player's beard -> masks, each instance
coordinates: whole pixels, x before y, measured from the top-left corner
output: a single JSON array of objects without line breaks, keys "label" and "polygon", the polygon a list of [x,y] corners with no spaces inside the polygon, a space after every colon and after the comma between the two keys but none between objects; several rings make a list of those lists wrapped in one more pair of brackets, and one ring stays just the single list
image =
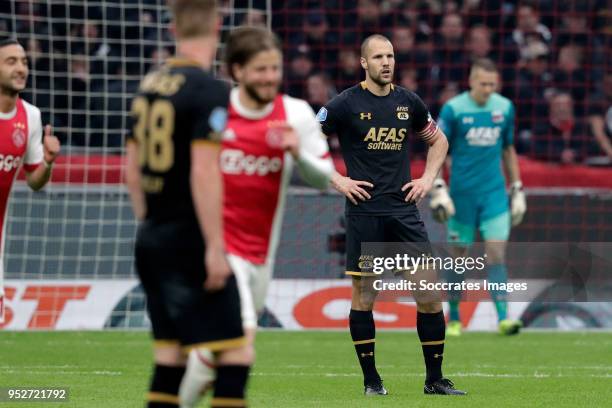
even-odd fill
[{"label": "player's beard", "polygon": [[17,87],[13,85],[12,80],[11,78],[3,80],[0,83],[0,93],[4,94],[5,95],[13,96],[17,95],[20,91],[22,91],[24,87]]},{"label": "player's beard", "polygon": [[389,84],[393,81],[393,71],[391,71],[391,73],[388,79],[382,77],[382,70],[375,74],[370,73],[370,79],[376,84],[381,87],[383,87]]},{"label": "player's beard", "polygon": [[273,101],[275,96],[276,96],[277,92],[274,92],[274,93],[271,97],[267,98],[260,95],[257,91],[256,87],[250,84],[244,84],[244,88],[248,95],[260,105],[262,106],[267,104]]}]

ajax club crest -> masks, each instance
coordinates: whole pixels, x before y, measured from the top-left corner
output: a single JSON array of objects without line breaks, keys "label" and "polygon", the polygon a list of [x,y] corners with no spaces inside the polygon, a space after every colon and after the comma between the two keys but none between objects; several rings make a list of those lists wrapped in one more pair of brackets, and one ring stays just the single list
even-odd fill
[{"label": "ajax club crest", "polygon": [[12,140],[15,146],[18,148],[22,147],[25,144],[26,140],[25,128],[25,124],[21,123],[22,122],[18,122],[14,124],[14,128],[15,128],[12,135]]}]

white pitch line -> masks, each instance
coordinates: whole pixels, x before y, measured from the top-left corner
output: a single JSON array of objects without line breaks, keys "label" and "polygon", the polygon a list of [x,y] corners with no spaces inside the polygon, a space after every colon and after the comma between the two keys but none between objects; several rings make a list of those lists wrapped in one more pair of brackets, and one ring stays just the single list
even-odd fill
[{"label": "white pitch line", "polygon": [[[19,365],[19,368],[36,369],[46,369],[50,370],[57,369],[74,368],[78,368],[80,366],[74,365],[69,365],[63,364],[65,365]],[[14,369],[16,365],[0,365],[0,370],[9,369]]]},{"label": "white pitch line", "polygon": [[[535,370],[554,371],[561,370],[601,370],[612,371],[612,365],[573,366],[567,366],[563,365],[559,366],[537,365],[539,366],[531,366],[528,368]],[[340,369],[338,370],[346,369],[347,365],[342,365],[304,364],[291,364],[287,365],[283,365],[282,368],[291,369]],[[515,368],[515,366],[505,365],[483,364],[470,365],[479,369],[510,369]],[[405,368],[407,365],[381,364],[377,364],[377,368],[386,369]]]},{"label": "white pitch line", "polygon": [[2,370],[3,374],[33,375],[80,375],[78,376],[85,375],[110,376],[116,376],[123,375],[123,373],[119,371],[101,371],[97,370],[93,371],[68,371],[64,370],[56,371],[44,371],[22,370],[8,369],[10,370]]},{"label": "white pitch line", "polygon": [[[539,366],[529,366],[530,369],[539,370],[607,370],[612,371],[612,366],[606,365],[582,366],[567,366],[563,365],[559,366],[545,366],[541,365]],[[484,364],[478,364],[474,367],[481,368],[498,369],[502,369],[513,368],[513,366],[504,365]]]},{"label": "white pitch line", "polygon": [[[500,374],[479,372],[457,372],[446,374],[450,377],[470,377],[493,378],[582,378],[586,377],[593,378],[612,378],[612,373],[584,375],[557,373],[553,374],[549,373],[534,372],[533,374],[527,374],[505,373]],[[263,372],[254,372],[250,375],[265,377],[281,377],[285,376],[294,377],[318,377],[322,376],[329,377],[361,377],[363,374],[355,373],[307,373],[299,372],[295,373]],[[386,374],[385,377],[423,377],[424,373],[403,373],[401,374]]]}]

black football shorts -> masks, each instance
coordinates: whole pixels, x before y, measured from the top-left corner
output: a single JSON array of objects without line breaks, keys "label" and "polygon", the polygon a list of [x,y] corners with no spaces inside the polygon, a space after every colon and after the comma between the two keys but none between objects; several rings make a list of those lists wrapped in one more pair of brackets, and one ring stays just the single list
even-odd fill
[{"label": "black football shorts", "polygon": [[[203,347],[216,351],[239,347],[246,343],[241,316],[240,298],[235,277],[231,276],[222,290],[211,292],[205,291],[203,286],[206,276],[203,247],[179,247],[175,245],[160,247],[160,241],[151,238],[155,228],[141,227],[135,249],[136,267],[147,298],[147,307],[152,325],[153,335],[157,344],[170,343],[177,343],[187,350],[194,347]],[[181,243],[185,237],[176,237]]]},{"label": "black football shorts", "polygon": [[410,255],[432,254],[431,246],[425,226],[416,208],[414,212],[392,215],[373,216],[369,215],[346,215],[346,274],[354,276],[376,276],[372,271],[371,255],[362,253],[362,243],[415,243],[412,249],[415,253]]}]

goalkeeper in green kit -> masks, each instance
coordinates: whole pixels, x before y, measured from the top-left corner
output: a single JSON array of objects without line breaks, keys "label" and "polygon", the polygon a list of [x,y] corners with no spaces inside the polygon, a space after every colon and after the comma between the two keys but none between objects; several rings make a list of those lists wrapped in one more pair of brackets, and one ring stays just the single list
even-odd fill
[{"label": "goalkeeper in green kit", "polygon": [[[487,280],[492,283],[505,283],[507,279],[505,252],[511,226],[517,226],[522,220],[527,207],[522,187],[516,153],[513,143],[515,109],[511,101],[495,92],[498,86],[499,76],[494,63],[486,58],[474,62],[470,71],[470,90],[450,99],[442,108],[438,124],[448,138],[451,174],[450,179],[450,194],[443,179],[439,178],[434,182],[430,204],[435,219],[440,222],[448,222],[448,239],[455,256],[463,256],[474,241],[476,228],[484,241],[487,258]],[[521,321],[508,319],[506,292],[499,290],[490,293],[497,311],[500,333],[509,335],[518,333],[521,327]],[[449,291],[450,317],[446,333],[450,336],[461,335],[461,325],[459,311],[460,291]],[[463,282],[463,275],[451,270],[446,272],[448,282]],[[501,160],[510,183],[510,200],[506,192],[506,182],[501,167]]]}]

